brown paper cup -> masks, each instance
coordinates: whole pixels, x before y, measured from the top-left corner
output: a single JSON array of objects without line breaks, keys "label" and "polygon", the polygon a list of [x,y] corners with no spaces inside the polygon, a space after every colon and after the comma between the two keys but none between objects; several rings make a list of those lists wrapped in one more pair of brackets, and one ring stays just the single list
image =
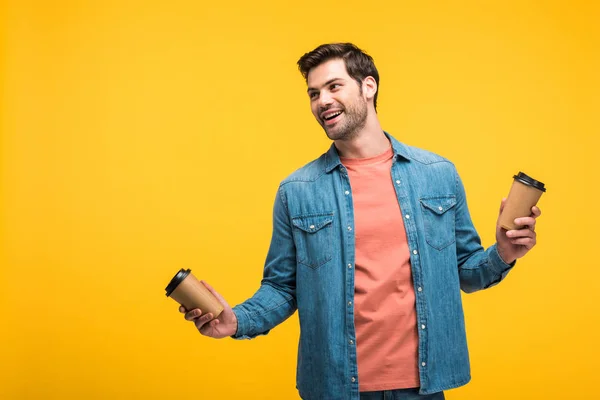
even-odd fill
[{"label": "brown paper cup", "polygon": [[499,225],[507,230],[521,229],[524,227],[515,224],[514,219],[522,217],[527,217],[531,215],[531,208],[536,205],[542,195],[546,190],[543,183],[532,178],[521,172],[514,176],[514,180],[502,212],[499,219]]},{"label": "brown paper cup", "polygon": [[213,313],[213,318],[217,318],[223,310],[223,306],[213,294],[192,274],[190,269],[185,270],[181,269],[173,278],[166,288],[166,296],[170,297],[184,307],[188,311],[197,308],[201,310],[202,314]]}]

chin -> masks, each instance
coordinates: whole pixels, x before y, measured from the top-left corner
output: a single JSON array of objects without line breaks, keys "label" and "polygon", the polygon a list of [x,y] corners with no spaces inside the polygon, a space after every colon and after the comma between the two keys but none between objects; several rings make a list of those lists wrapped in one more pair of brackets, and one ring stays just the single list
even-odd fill
[{"label": "chin", "polygon": [[329,131],[326,129],[324,129],[327,136],[330,140],[337,140],[341,138],[342,136],[337,132],[333,132]]},{"label": "chin", "polygon": [[328,138],[333,141],[342,141],[348,139],[348,137],[343,135],[337,134],[339,135],[331,135],[327,134]]}]

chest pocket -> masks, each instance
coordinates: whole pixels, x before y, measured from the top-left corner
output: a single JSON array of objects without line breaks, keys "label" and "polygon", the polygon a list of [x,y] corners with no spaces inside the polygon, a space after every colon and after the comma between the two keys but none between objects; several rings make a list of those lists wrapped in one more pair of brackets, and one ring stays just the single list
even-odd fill
[{"label": "chest pocket", "polygon": [[425,197],[420,199],[422,213],[424,223],[425,237],[428,244],[437,250],[441,250],[455,242],[455,214],[456,198],[453,194],[447,196]]},{"label": "chest pocket", "polygon": [[297,262],[312,268],[316,269],[330,261],[332,256],[333,220],[333,213],[320,213],[314,214],[304,215],[292,218],[294,240],[296,245]]}]

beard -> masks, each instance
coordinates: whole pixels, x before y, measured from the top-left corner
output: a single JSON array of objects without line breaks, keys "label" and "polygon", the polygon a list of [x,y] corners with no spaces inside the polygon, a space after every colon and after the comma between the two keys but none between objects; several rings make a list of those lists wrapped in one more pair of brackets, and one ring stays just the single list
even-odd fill
[{"label": "beard", "polygon": [[361,97],[358,97],[358,101],[348,107],[343,109],[342,119],[333,126],[329,127],[326,126],[323,121],[320,121],[323,128],[329,139],[334,140],[349,140],[355,138],[361,130],[365,127],[368,113],[367,101]]}]

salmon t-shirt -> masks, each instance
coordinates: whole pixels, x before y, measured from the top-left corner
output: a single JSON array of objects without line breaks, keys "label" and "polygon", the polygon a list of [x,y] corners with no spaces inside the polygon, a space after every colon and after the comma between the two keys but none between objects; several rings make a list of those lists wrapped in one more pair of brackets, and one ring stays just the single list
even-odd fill
[{"label": "salmon t-shirt", "polygon": [[402,213],[398,203],[391,173],[394,152],[391,147],[387,152],[371,158],[361,159],[340,158],[348,172],[352,189],[355,223],[356,258],[355,263],[355,320],[359,386],[359,391],[376,391],[419,387],[417,322],[415,304],[415,296],[410,263],[410,257]]}]

